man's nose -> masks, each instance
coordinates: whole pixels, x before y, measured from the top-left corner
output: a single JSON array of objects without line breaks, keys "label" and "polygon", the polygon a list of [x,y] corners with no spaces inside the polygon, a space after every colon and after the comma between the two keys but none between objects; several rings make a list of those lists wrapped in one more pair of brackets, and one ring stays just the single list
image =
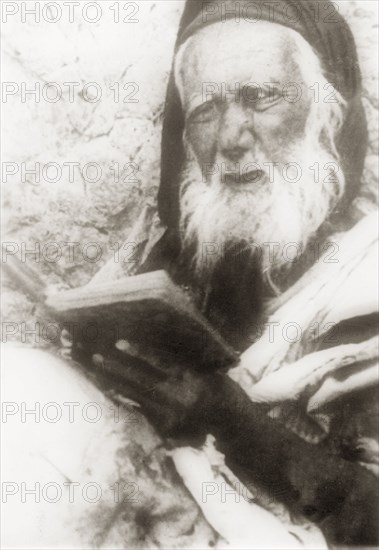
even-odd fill
[{"label": "man's nose", "polygon": [[240,105],[232,104],[228,106],[223,114],[219,134],[219,151],[228,161],[237,162],[242,159],[247,152],[253,148],[254,140],[252,129],[252,114],[247,113]]}]

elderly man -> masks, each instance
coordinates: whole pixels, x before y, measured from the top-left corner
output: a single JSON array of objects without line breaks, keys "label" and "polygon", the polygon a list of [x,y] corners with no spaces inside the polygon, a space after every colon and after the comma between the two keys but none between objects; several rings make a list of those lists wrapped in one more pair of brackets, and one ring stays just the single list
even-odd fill
[{"label": "elderly man", "polygon": [[[198,290],[198,304],[217,325],[241,323],[257,316],[261,300],[288,288],[315,259],[316,242],[322,244],[333,231],[349,228],[352,222],[345,207],[358,192],[367,139],[364,114],[360,100],[360,77],[353,40],[345,22],[339,17],[336,23],[315,23],[311,3],[305,2],[298,5],[301,20],[291,21],[285,1],[276,6],[259,2],[260,21],[236,20],[234,15],[244,3],[227,2],[213,3],[189,2],[182,20],[174,66],[167,97],[162,146],[162,180],[158,199],[159,219],[154,209],[146,209],[128,240],[134,250],[118,264],[111,263],[94,280],[146,271],[156,267],[166,267],[176,280],[188,282]],[[295,243],[298,262],[284,249],[289,243]]]},{"label": "elderly man", "polygon": [[[324,1],[325,14],[320,16],[318,2],[257,1],[187,2],[181,22],[166,103],[162,143],[162,178],[157,208],[146,207],[128,241],[135,249],[119,263],[109,262],[90,284],[164,268],[177,284],[189,287],[195,304],[228,341],[244,356],[231,378],[189,376],[167,382],[142,410],[163,435],[199,437],[212,432],[232,471],[246,484],[254,480],[279,500],[319,524],[329,543],[350,544],[376,544],[375,511],[378,501],[374,475],[340,458],[343,437],[335,436],[342,423],[335,410],[316,419],[306,414],[308,400],[316,393],[323,404],[333,402],[335,391],[322,384],[329,371],[324,364],[333,360],[335,371],[348,361],[342,352],[328,350],[328,330],[318,338],[302,338],[300,346],[288,346],[280,357],[272,351],[262,328],[275,310],[293,302],[292,321],[310,330],[292,299],[298,292],[301,308],[307,311],[307,289],[318,282],[321,301],[337,272],[314,270],[315,254],[335,232],[354,231],[363,249],[370,249],[369,223],[356,230],[347,208],[358,191],[366,148],[366,126],[360,98],[360,75],[353,38],[344,20]],[[326,319],[339,328],[339,344],[362,344],[362,348],[348,349],[361,367],[346,378],[348,389],[341,392],[344,402],[359,410],[362,399],[371,397],[374,380],[372,343],[364,347],[375,332],[376,324],[371,305],[357,308],[353,307]],[[268,409],[253,408],[250,400],[260,400],[271,406],[300,400],[296,426],[290,425],[302,438],[265,416]],[[305,366],[305,383],[298,367],[289,374],[288,364],[312,352],[313,367]],[[309,444],[326,420],[330,446]],[[279,530],[277,539],[257,540],[257,546],[292,545]],[[123,383],[113,390],[138,400],[138,392],[128,393],[128,373]],[[341,269],[350,269],[352,261],[342,240]],[[348,399],[353,379],[361,393]],[[206,518],[217,531],[219,524],[203,509]],[[91,543],[101,547],[107,540],[104,535]],[[296,249],[296,260],[288,255],[289,245]],[[245,537],[251,546],[256,527]],[[337,450],[329,451],[335,438]],[[323,366],[323,376],[314,373]],[[181,399],[180,393],[196,399]],[[149,527],[139,518],[143,530]],[[228,539],[220,525],[219,533]],[[148,350],[143,358],[149,362]]]}]

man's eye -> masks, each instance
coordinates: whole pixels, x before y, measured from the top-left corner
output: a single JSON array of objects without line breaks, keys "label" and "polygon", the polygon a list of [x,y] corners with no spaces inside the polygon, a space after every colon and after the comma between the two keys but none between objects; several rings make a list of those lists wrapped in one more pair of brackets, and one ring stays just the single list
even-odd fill
[{"label": "man's eye", "polygon": [[282,98],[281,94],[279,89],[272,88],[268,89],[264,88],[255,88],[249,87],[244,93],[245,104],[252,109],[259,112],[264,111],[277,104]]},{"label": "man's eye", "polygon": [[262,92],[259,99],[256,103],[255,109],[258,111],[264,111],[277,104],[281,101],[282,97],[280,90],[274,89],[268,90],[262,90]]},{"label": "man's eye", "polygon": [[212,100],[208,102],[203,104],[196,108],[189,116],[189,122],[194,123],[203,123],[211,121],[217,116],[218,112],[216,105]]}]

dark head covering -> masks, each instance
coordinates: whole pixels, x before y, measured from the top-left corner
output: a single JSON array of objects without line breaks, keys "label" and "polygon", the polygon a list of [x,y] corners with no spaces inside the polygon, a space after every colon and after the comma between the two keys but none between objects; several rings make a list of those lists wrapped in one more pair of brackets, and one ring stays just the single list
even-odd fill
[{"label": "dark head covering", "polygon": [[[201,28],[213,23],[221,21],[221,4],[223,4],[225,17],[234,17],[233,10],[251,10],[244,13],[255,14],[256,19],[275,22],[296,30],[304,37],[318,54],[327,77],[347,102],[347,106],[343,126],[338,137],[337,146],[346,180],[346,186],[344,198],[337,207],[339,212],[343,214],[344,209],[358,193],[367,145],[367,127],[361,99],[361,77],[354,38],[346,22],[337,10],[337,6],[328,0],[237,0],[216,0],[212,2],[206,2],[199,0],[187,0],[181,20],[175,50],[175,54],[183,42]],[[184,156],[182,137],[184,126],[184,120],[180,99],[174,81],[174,74],[172,70],[168,85],[165,107],[162,137],[161,164],[161,182],[158,197],[158,207],[161,220],[172,230],[176,231],[179,217],[179,178]],[[207,17],[203,17],[203,9],[208,4],[218,8],[212,16],[208,13],[212,10],[207,10]],[[254,33],[254,23],[251,22],[251,32]],[[254,15],[249,15],[252,20]]]}]

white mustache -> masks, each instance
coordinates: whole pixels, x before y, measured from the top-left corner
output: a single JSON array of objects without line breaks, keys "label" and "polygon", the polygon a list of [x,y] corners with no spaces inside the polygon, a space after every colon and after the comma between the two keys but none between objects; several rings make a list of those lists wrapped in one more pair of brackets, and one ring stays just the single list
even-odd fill
[{"label": "white mustache", "polygon": [[255,169],[247,172],[241,171],[229,171],[222,174],[220,178],[221,182],[225,184],[245,184],[258,183],[258,182],[268,178],[266,172],[261,169]]}]

